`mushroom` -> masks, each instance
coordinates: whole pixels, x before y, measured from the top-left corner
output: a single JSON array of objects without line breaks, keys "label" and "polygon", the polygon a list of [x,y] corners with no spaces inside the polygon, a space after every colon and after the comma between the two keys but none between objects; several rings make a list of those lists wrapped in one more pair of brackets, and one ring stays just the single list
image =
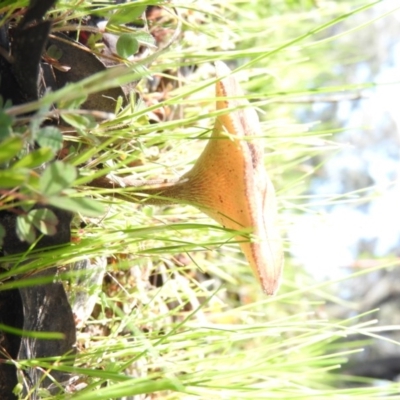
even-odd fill
[{"label": "mushroom", "polygon": [[[139,200],[148,204],[162,204],[174,202],[191,204],[225,227],[237,231],[237,239],[255,275],[259,280],[265,293],[271,295],[277,292],[280,282],[283,265],[283,256],[282,245],[277,223],[277,212],[275,190],[265,170],[263,162],[263,149],[259,142],[261,133],[258,116],[255,110],[249,107],[249,102],[243,98],[243,93],[228,67],[222,62],[216,62],[216,73],[219,80],[216,84],[217,110],[228,110],[217,117],[212,134],[204,150],[191,170],[182,176],[177,182],[140,189],[141,193],[149,196]],[[116,184],[123,187],[139,186],[128,177],[115,179],[112,184],[101,184],[100,187],[115,187]],[[142,181],[141,185],[149,185]]]}]

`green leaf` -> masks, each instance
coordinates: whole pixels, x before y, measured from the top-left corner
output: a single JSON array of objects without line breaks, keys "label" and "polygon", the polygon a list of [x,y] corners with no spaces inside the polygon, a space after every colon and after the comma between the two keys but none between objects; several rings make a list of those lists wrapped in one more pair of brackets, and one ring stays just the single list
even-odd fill
[{"label": "green leaf", "polygon": [[116,46],[116,49],[119,56],[123,58],[127,58],[137,52],[139,47],[139,43],[134,34],[125,33],[119,36]]},{"label": "green leaf", "polygon": [[39,187],[42,194],[49,196],[56,195],[60,193],[65,189],[71,186],[77,176],[76,168],[69,164],[65,163],[61,161],[55,161],[47,166],[45,170],[40,178],[40,182]]},{"label": "green leaf", "polygon": [[82,130],[89,128],[93,128],[97,125],[93,117],[89,116],[85,116],[76,114],[69,113],[71,114],[62,113],[61,116],[64,121],[73,127],[77,129]]},{"label": "green leaf", "polygon": [[147,46],[154,47],[156,46],[156,42],[153,36],[149,33],[142,31],[138,31],[138,32],[134,34],[134,35],[136,39],[139,43]]},{"label": "green leaf", "polygon": [[0,140],[7,138],[11,133],[12,129],[11,130],[13,120],[12,117],[11,117],[2,110],[0,110]]},{"label": "green leaf", "polygon": [[56,228],[58,224],[58,220],[54,212],[49,209],[43,208],[45,209],[37,209],[31,210],[28,214],[28,220],[42,233],[46,235],[54,235],[56,232]]},{"label": "green leaf", "polygon": [[54,156],[52,149],[48,147],[42,147],[31,152],[26,155],[21,159],[16,162],[12,165],[12,169],[23,168],[34,168],[39,166],[46,162],[52,160]]},{"label": "green leaf", "polygon": [[70,99],[58,101],[57,105],[59,109],[76,109],[80,107],[87,99],[87,95],[85,95],[82,93],[77,93],[77,97],[75,97],[72,99]]},{"label": "green leaf", "polygon": [[28,177],[28,171],[24,171],[22,170],[18,171],[14,170],[0,170],[0,188],[13,188],[17,186],[21,185],[25,183]]},{"label": "green leaf", "polygon": [[0,329],[1,331],[11,333],[15,335],[27,337],[31,338],[46,339],[61,339],[65,338],[65,335],[61,332],[47,332],[32,330],[33,331],[23,329],[23,330],[15,327],[6,325],[2,323],[0,323]]},{"label": "green leaf", "polygon": [[25,241],[29,243],[33,243],[35,241],[36,237],[36,232],[33,225],[30,220],[29,220],[27,215],[21,215],[17,217],[16,222],[16,232],[18,237],[21,241]]},{"label": "green leaf", "polygon": [[104,207],[101,203],[97,201],[92,199],[82,198],[72,198],[64,197],[54,196],[46,200],[52,205],[65,210],[71,211],[76,213],[77,212],[90,217],[95,217],[103,215],[105,211]]},{"label": "green leaf", "polygon": [[19,383],[13,388],[12,392],[14,395],[18,397],[22,392],[24,387],[22,384],[23,383]]},{"label": "green leaf", "polygon": [[58,60],[62,57],[63,53],[62,49],[56,45],[52,44],[47,48],[46,52],[48,56],[56,60]]},{"label": "green leaf", "polygon": [[119,114],[117,113],[122,110],[123,106],[123,100],[122,96],[118,96],[115,107],[115,114]]},{"label": "green leaf", "polygon": [[108,24],[112,24],[119,25],[133,22],[141,17],[147,7],[144,5],[137,5],[131,4],[128,6],[122,7],[115,12],[109,19]]},{"label": "green leaf", "polygon": [[37,111],[30,119],[30,129],[32,137],[32,138],[36,140],[36,137],[37,133],[41,128],[42,123],[46,120],[51,107],[51,105],[49,104],[44,104],[40,106],[40,107]]},{"label": "green leaf", "polygon": [[[12,158],[20,152],[23,146],[23,143],[22,138],[13,136],[15,137],[9,137],[1,142],[0,145],[0,164],[4,163],[11,160]],[[0,124],[1,126],[1,122],[0,120]]]},{"label": "green leaf", "polygon": [[63,136],[60,130],[55,127],[51,126],[48,126],[41,128],[35,133],[34,138],[38,144],[42,147],[48,147],[52,149],[53,153],[55,153],[61,150],[63,142]]}]

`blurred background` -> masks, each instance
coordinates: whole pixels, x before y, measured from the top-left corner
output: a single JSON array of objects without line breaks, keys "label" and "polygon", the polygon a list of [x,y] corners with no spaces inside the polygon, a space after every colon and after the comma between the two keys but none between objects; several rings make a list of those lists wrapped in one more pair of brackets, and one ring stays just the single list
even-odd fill
[{"label": "blurred background", "polygon": [[[367,319],[378,318],[381,333],[394,342],[377,340],[362,353],[354,357],[353,372],[372,377],[394,379],[400,372],[400,333],[397,329],[400,325],[400,270],[399,266],[400,248],[400,135],[399,131],[400,115],[400,14],[398,1],[384,1],[331,28],[329,33],[332,37],[348,32],[331,43],[331,50],[318,60],[326,69],[309,81],[310,88],[318,89],[323,79],[324,85],[338,86],[352,84],[356,89],[351,95],[346,91],[305,96],[294,100],[295,105],[294,116],[304,123],[318,122],[318,129],[338,129],[333,140],[339,145],[336,149],[313,157],[305,164],[318,169],[311,178],[309,189],[308,212],[299,217],[288,230],[288,238],[291,243],[290,251],[297,265],[302,266],[317,280],[340,279],[368,268],[377,270],[337,283],[335,290],[344,303],[328,304],[324,310],[330,316],[344,318],[376,309]],[[367,29],[352,29],[368,23]],[[386,263],[389,268],[380,268]]]}]

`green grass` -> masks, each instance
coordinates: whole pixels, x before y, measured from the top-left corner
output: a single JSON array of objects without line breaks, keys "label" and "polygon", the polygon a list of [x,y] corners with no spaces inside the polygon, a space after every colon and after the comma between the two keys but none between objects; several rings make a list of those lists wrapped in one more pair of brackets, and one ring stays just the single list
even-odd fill
[{"label": "green grass", "polygon": [[[74,182],[72,196],[91,198],[104,205],[104,212],[99,217],[75,216],[72,244],[45,253],[3,257],[2,263],[14,263],[14,270],[1,274],[3,278],[56,265],[60,267],[60,276],[70,291],[85,279],[63,267],[86,258],[93,259],[101,257],[108,262],[105,281],[97,284],[97,304],[91,318],[83,322],[78,331],[78,353],[74,365],[52,360],[19,360],[18,367],[53,368],[70,372],[78,378],[68,386],[67,393],[54,397],[44,393],[42,398],[107,399],[146,394],[139,399],[339,399],[348,398],[375,399],[398,393],[397,384],[344,386],[344,382],[353,380],[339,372],[349,357],[367,344],[348,341],[357,334],[367,338],[379,336],[375,321],[361,322],[361,315],[344,321],[333,320],[325,313],[325,303],[338,300],[332,289],[337,282],[315,283],[288,255],[280,294],[270,299],[264,296],[234,240],[232,235],[191,206],[160,207],[128,203],[112,197],[109,190],[87,186],[93,178],[110,172],[134,175],[139,180],[177,177],[187,170],[200,154],[215,116],[212,62],[219,59],[233,62],[243,86],[261,112],[267,154],[264,162],[276,186],[279,198],[281,231],[283,235],[300,213],[311,211],[304,193],[313,170],[304,166],[311,158],[320,155],[328,157],[342,147],[333,141],[334,130],[319,129],[316,120],[306,126],[298,124],[292,114],[295,98],[350,91],[369,86],[365,84],[326,85],[310,90],[309,82],[329,71],[329,61],[318,62],[320,56],[330,57],[328,50],[339,36],[323,36],[328,28],[367,9],[378,2],[355,1],[323,3],[318,9],[310,2],[270,2],[268,7],[260,0],[251,2],[237,1],[166,4],[169,9],[175,5],[183,25],[181,36],[169,49],[149,59],[97,74],[81,82],[47,94],[40,101],[9,108],[7,114],[15,117],[14,126],[30,111],[48,112],[50,103],[59,103],[59,114],[75,116],[75,126],[63,135],[74,148],[64,160],[78,168],[80,174]],[[144,97],[109,119],[84,120],[80,111],[67,106],[82,95],[150,76],[158,72],[175,83],[163,91],[151,91],[144,78],[137,89]],[[87,2],[59,1],[57,8],[63,13],[68,12],[68,21],[83,17],[90,8]],[[3,284],[0,290],[35,283],[26,279]],[[168,115],[154,124],[148,121],[155,112]],[[152,285],[148,279],[157,273],[163,285]],[[181,66],[191,67],[191,73],[184,75],[176,73]],[[339,197],[320,200],[327,203],[347,200]],[[378,269],[397,265],[381,262]],[[27,192],[28,200],[37,198],[34,192]],[[289,256],[290,243],[286,242],[285,247]],[[367,24],[353,29],[369,29]],[[111,8],[104,4],[103,13]],[[15,6],[26,4],[20,0]]]}]

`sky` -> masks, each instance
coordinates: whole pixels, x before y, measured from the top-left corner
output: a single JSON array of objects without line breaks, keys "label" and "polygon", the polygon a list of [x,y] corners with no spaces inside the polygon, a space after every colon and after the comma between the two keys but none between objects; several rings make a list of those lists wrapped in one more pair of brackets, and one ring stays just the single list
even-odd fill
[{"label": "sky", "polygon": [[[291,251],[296,260],[315,276],[317,280],[341,277],[351,272],[346,266],[351,266],[361,255],[366,243],[376,257],[400,256],[400,73],[400,40],[398,35],[393,35],[393,40],[388,40],[391,32],[382,32],[382,40],[377,41],[378,46],[387,45],[389,57],[381,64],[378,72],[371,77],[369,65],[362,61],[357,67],[358,79],[379,83],[376,87],[369,92],[369,97],[358,102],[357,106],[346,101],[339,105],[336,118],[346,122],[342,126],[348,130],[333,139],[346,145],[343,150],[326,162],[326,175],[322,178],[315,179],[312,184],[312,193],[323,195],[347,192],[356,174],[373,186],[366,192],[358,192],[357,197],[362,201],[327,207],[314,214],[304,215],[290,230],[288,235]],[[396,11],[389,16],[400,22],[400,11]],[[389,1],[384,5],[389,8],[396,3]],[[367,195],[370,201],[365,202],[361,199]],[[376,48],[376,54],[382,49]],[[377,14],[383,10],[376,9]]]}]

